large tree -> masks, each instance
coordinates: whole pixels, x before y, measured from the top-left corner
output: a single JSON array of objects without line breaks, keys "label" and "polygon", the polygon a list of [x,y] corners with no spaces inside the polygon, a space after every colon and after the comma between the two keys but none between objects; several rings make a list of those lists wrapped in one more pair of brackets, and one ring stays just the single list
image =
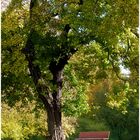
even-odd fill
[{"label": "large tree", "polygon": [[[119,66],[122,65],[126,56],[123,56],[124,52],[127,56],[127,51],[137,45],[134,40],[137,40],[138,14],[138,2],[134,0],[127,1],[121,0],[112,1],[110,0],[69,0],[12,0],[7,10],[2,13],[2,77],[3,83],[2,88],[4,93],[10,94],[11,91],[25,91],[27,87],[31,87],[30,92],[35,92],[35,97],[37,95],[43,103],[47,112],[49,137],[48,135],[47,139],[52,140],[63,140],[62,123],[61,119],[62,115],[62,107],[61,103],[62,99],[63,75],[64,69],[73,55],[82,47],[88,49],[89,47],[98,48],[104,52],[104,56],[98,55],[93,51],[92,57],[95,56],[96,60],[100,60],[104,63],[111,63],[114,70],[119,78]],[[123,41],[127,40],[129,44]],[[98,63],[94,64],[98,66]]]}]

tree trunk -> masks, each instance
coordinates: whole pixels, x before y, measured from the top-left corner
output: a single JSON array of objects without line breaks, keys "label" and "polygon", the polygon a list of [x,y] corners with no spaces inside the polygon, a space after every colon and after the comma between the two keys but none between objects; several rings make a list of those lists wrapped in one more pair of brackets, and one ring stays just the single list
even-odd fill
[{"label": "tree trunk", "polygon": [[62,129],[62,121],[61,104],[62,87],[62,78],[63,70],[58,70],[58,66],[57,68],[56,65],[52,65],[56,67],[53,67],[53,71],[51,68],[51,73],[53,74],[53,78],[52,82],[54,86],[54,87],[52,95],[53,99],[52,103],[48,106],[46,107],[48,116],[48,125],[49,137],[46,138],[49,140],[64,140],[64,137]]},{"label": "tree trunk", "polygon": [[64,140],[64,138],[62,128],[62,124],[60,119],[61,117],[61,113],[54,109],[54,107],[50,107],[48,108],[47,109],[47,113],[48,117],[46,118],[48,118],[47,123],[48,123],[48,127],[49,137],[48,135],[47,140]]},{"label": "tree trunk", "polygon": [[[50,70],[53,75],[53,79],[52,82],[54,86],[53,93],[50,93],[50,92],[47,86],[42,80],[43,80],[41,76],[41,71],[39,68],[39,66],[33,63],[35,59],[35,54],[34,45],[31,40],[29,35],[26,46],[23,51],[25,55],[28,62],[28,66],[34,83],[39,97],[42,101],[47,111],[48,118],[47,123],[48,121],[48,127],[49,135],[47,138],[47,140],[64,140],[63,132],[62,131],[61,112],[61,103],[62,85],[62,76],[63,70],[58,69],[58,66],[50,64],[53,69]],[[40,83],[39,81],[41,80],[42,82]]]}]

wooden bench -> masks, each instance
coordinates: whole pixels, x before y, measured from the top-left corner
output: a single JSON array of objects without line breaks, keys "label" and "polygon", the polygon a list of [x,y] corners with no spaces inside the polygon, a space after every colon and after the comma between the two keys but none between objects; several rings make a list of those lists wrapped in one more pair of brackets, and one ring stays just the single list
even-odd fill
[{"label": "wooden bench", "polygon": [[110,131],[96,131],[92,132],[80,132],[79,136],[80,137],[75,140],[109,140]]}]

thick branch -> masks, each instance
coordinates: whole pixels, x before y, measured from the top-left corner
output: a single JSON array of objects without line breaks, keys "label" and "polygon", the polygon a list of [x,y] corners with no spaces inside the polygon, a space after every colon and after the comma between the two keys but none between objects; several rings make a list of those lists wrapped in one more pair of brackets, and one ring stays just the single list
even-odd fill
[{"label": "thick branch", "polygon": [[79,0],[79,4],[78,2],[79,5],[83,5],[83,0]]},{"label": "thick branch", "polygon": [[34,64],[35,58],[35,54],[34,45],[31,39],[31,38],[33,31],[30,31],[30,33],[27,40],[25,48],[24,47],[23,51],[26,57],[27,62],[28,60],[28,65],[30,73],[33,79],[35,85],[37,85],[38,81],[41,77],[41,74],[39,66]]},{"label": "thick branch", "polygon": [[68,38],[68,33],[71,28],[69,24],[66,24],[62,33],[61,36],[62,41],[63,41],[61,45],[61,49],[58,52],[60,53],[58,54],[56,59],[52,59],[52,60],[49,65],[49,69],[53,76],[53,80],[52,81],[53,85],[54,85],[58,88],[54,89],[54,95],[56,95],[52,97],[57,97],[55,98],[56,100],[55,104],[59,103],[59,101],[62,95],[62,85],[63,77],[62,79],[63,75],[63,70],[65,66],[68,62],[68,61],[73,54],[78,50],[73,48],[75,47],[70,47],[67,40]]},{"label": "thick branch", "polygon": [[68,63],[68,61],[73,54],[77,51],[77,49],[73,47],[70,47],[67,40],[68,38],[68,33],[71,28],[69,24],[66,24],[62,33],[61,36],[62,41],[63,41],[61,46],[62,46],[60,51],[59,52],[58,57],[57,59],[59,60],[53,60],[50,62],[49,69],[53,75],[58,72],[62,71],[67,63]]},{"label": "thick branch", "polygon": [[138,31],[136,31],[132,29],[131,28],[131,32],[138,38],[139,38],[139,34]]},{"label": "thick branch", "polygon": [[[35,46],[34,42],[32,41],[33,39],[32,37],[34,33],[34,30],[32,26],[31,27],[30,32],[28,36],[26,44],[24,49],[23,50],[24,55],[25,53],[26,59],[28,62],[28,67],[32,78],[34,83],[39,96],[42,99],[43,103],[45,99],[47,104],[51,103],[52,97],[50,93],[49,89],[46,84],[45,84],[41,82],[40,83],[41,79],[43,82],[41,75],[41,71],[38,65],[36,64],[35,63],[36,58],[35,55],[35,50],[34,46]],[[31,25],[32,25],[32,11],[33,13],[32,9],[34,8],[36,1],[37,0],[31,0],[30,5],[30,21]]]}]

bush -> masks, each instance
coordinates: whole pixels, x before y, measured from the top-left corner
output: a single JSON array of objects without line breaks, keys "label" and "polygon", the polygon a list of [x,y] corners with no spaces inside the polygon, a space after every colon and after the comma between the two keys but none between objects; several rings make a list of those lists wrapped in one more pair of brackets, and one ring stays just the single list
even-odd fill
[{"label": "bush", "polygon": [[20,103],[17,103],[15,107],[12,108],[5,104],[2,104],[2,139],[12,139],[17,140],[28,139],[33,135],[45,135],[47,132],[46,124],[45,123],[47,118],[45,113],[43,110],[39,110],[39,116],[35,115],[35,112],[32,111],[34,107],[34,103],[31,104],[27,106],[22,107],[21,108]]},{"label": "bush", "polygon": [[[2,106],[2,131],[1,135],[3,140],[22,140],[26,139],[35,140],[44,140],[48,132],[47,131],[47,116],[46,112],[42,109],[39,109],[35,110],[35,102],[33,103],[28,104],[23,107],[21,103],[19,102],[13,107],[12,108],[7,105],[8,104],[3,103]],[[76,118],[72,117],[67,117],[63,116],[63,128],[65,137],[69,138],[69,135],[73,134],[75,131],[76,122]]]}]

